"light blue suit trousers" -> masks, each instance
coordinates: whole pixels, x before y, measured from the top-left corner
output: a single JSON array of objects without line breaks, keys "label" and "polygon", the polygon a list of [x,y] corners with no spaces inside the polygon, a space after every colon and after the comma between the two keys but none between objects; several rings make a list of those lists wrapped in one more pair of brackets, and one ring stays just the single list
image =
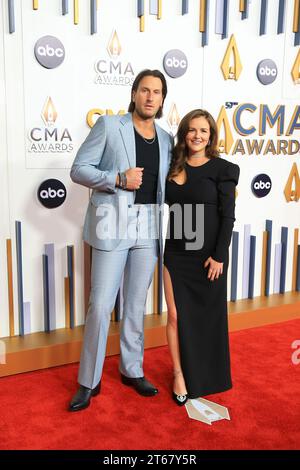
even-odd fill
[{"label": "light blue suit trousers", "polygon": [[123,274],[124,272],[123,291],[124,297],[123,316],[120,326],[120,372],[129,377],[143,377],[144,329],[144,317],[147,294],[153,275],[158,256],[157,222],[150,205],[133,205],[129,219],[127,237],[123,239],[116,249],[112,251],[104,251],[93,248],[92,255],[91,288],[89,306],[86,321],[83,346],[81,355],[78,382],[88,388],[94,388],[101,378],[111,314],[115,304],[116,298]]}]

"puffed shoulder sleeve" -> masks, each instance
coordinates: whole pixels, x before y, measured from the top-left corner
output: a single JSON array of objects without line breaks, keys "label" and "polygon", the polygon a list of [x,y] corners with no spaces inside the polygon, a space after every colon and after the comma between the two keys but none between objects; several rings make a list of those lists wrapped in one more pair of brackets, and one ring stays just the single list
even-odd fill
[{"label": "puffed shoulder sleeve", "polygon": [[220,218],[220,224],[215,251],[211,256],[215,261],[222,262],[226,259],[227,252],[230,244],[235,218],[235,189],[239,179],[240,169],[238,165],[229,162],[224,169],[221,170],[217,180],[218,200],[218,207]]}]

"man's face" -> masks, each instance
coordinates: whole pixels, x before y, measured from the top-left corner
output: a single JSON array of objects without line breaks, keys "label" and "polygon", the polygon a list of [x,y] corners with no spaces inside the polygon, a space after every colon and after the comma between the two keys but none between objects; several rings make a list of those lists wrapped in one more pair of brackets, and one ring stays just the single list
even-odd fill
[{"label": "man's face", "polygon": [[162,83],[160,79],[156,77],[150,76],[145,76],[140,82],[136,91],[137,92],[133,92],[133,100],[135,104],[135,112],[143,119],[153,119],[162,105],[163,101],[162,87]]}]

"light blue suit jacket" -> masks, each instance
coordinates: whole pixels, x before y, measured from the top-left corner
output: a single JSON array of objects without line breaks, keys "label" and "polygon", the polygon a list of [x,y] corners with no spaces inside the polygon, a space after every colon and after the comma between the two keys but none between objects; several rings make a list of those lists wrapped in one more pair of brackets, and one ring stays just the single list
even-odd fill
[{"label": "light blue suit jacket", "polygon": [[[136,167],[136,158],[134,130],[131,112],[123,116],[104,116],[100,117],[79,149],[71,169],[70,176],[74,182],[93,189],[86,214],[83,233],[84,240],[93,247],[101,250],[110,251],[116,248],[120,242],[125,229],[123,218],[125,209],[134,203],[136,192],[123,190],[114,186],[118,172],[123,172],[130,168]],[[173,143],[173,137],[161,128],[155,124],[159,145],[159,176],[157,192],[157,204],[161,206],[164,202],[165,196],[165,183],[169,168]],[[162,254],[162,211],[160,211],[158,232],[160,249]]]}]

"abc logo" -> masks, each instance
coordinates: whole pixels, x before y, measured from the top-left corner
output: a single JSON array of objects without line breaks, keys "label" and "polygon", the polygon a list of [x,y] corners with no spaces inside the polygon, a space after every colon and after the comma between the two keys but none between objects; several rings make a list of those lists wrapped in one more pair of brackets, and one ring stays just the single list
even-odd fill
[{"label": "abc logo", "polygon": [[275,78],[277,74],[277,70],[276,68],[270,69],[270,68],[266,66],[264,67],[260,67],[259,71],[260,75],[269,76],[275,76]]},{"label": "abc logo", "polygon": [[251,188],[254,195],[259,198],[264,197],[269,193],[272,187],[272,183],[270,177],[266,174],[260,174],[255,177],[252,181],[252,186]]},{"label": "abc logo", "polygon": [[63,61],[65,57],[65,50],[63,45],[59,39],[53,36],[44,36],[37,41],[35,45],[34,51],[37,61],[44,67],[50,69],[58,67]]},{"label": "abc logo", "polygon": [[275,80],[277,76],[277,67],[275,63],[275,62],[270,59],[265,59],[258,64],[257,69],[257,75],[258,79],[262,84],[267,85],[275,81]]},{"label": "abc logo", "polygon": [[37,193],[38,198],[41,204],[45,207],[50,209],[58,207],[63,204],[66,198],[67,191],[63,183],[56,179],[48,179],[43,182],[39,187]]},{"label": "abc logo", "polygon": [[181,51],[177,49],[175,49],[168,51],[165,55],[163,61],[163,66],[165,71],[169,76],[173,78],[177,78],[181,76],[186,72],[188,63],[186,55]]}]

